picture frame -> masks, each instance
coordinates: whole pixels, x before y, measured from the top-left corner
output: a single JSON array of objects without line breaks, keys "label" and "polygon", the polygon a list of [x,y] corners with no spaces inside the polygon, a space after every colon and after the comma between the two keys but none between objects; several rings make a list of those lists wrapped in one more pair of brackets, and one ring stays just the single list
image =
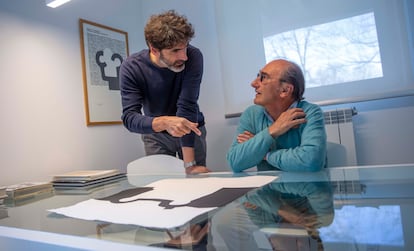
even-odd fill
[{"label": "picture frame", "polygon": [[84,100],[87,126],[95,125],[116,124],[121,124],[122,106],[119,85],[119,69],[124,59],[129,56],[128,33],[124,31],[83,19],[79,19],[80,38],[83,78]]}]

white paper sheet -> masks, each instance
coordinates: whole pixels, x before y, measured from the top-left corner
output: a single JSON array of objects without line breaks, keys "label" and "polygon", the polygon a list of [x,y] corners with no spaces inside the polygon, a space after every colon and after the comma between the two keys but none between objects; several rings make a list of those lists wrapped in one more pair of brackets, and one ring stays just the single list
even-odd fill
[{"label": "white paper sheet", "polygon": [[[217,208],[213,200],[211,207],[180,206],[216,192],[223,188],[243,188],[260,187],[276,179],[276,176],[249,176],[245,177],[234,177],[228,178],[212,177],[174,179],[166,179],[157,181],[145,186],[154,189],[139,194],[119,199],[119,203],[113,203],[107,200],[91,199],[84,201],[68,207],[47,210],[70,217],[88,220],[96,220],[114,223],[125,224],[132,224],[147,227],[169,229],[179,227],[184,225],[197,216]],[[160,206],[160,201],[155,200],[168,201],[171,208],[167,208]]]}]

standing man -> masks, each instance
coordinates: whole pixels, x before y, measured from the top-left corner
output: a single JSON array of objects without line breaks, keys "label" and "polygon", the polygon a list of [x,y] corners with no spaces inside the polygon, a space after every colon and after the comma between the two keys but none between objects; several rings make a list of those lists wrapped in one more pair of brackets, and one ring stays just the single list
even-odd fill
[{"label": "standing man", "polygon": [[326,151],[327,143],[323,112],[319,106],[303,100],[303,95],[305,88],[304,76],[298,65],[289,61],[280,59],[272,61],[265,65],[251,84],[256,93],[254,104],[246,109],[241,116],[235,139],[227,154],[227,161],[234,172],[240,172],[246,169],[256,166],[259,171],[271,170],[294,171],[320,171],[326,164]]},{"label": "standing man", "polygon": [[194,29],[184,16],[178,15],[173,9],[160,14],[151,16],[146,25],[144,33],[148,48],[132,55],[123,62],[120,69],[120,87],[123,109],[122,120],[124,125],[129,131],[142,134],[146,155],[160,154],[177,155],[184,161],[184,167],[187,174],[210,172],[206,167],[206,133],[204,117],[199,109],[198,100],[203,71],[203,56],[199,49],[189,44],[194,35]]}]

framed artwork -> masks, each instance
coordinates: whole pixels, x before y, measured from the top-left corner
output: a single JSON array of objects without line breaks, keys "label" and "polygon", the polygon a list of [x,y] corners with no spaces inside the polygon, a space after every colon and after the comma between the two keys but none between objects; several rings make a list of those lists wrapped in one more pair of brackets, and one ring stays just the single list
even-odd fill
[{"label": "framed artwork", "polygon": [[127,32],[106,26],[82,19],[79,19],[83,79],[85,110],[87,126],[93,125],[110,124],[121,124],[121,119],[122,109],[119,82],[119,71],[122,61],[129,55],[128,40],[128,36]]}]

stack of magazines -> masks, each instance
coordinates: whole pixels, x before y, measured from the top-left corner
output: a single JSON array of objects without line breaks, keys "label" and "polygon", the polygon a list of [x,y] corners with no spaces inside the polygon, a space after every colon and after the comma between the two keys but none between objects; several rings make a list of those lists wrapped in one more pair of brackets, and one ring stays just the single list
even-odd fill
[{"label": "stack of magazines", "polygon": [[66,173],[59,175],[55,175],[53,178],[53,185],[55,189],[68,189],[85,188],[89,188],[106,184],[114,182],[126,177],[125,173],[121,173],[118,169],[112,169],[110,170],[84,170],[74,171]]},{"label": "stack of magazines", "polygon": [[6,189],[7,198],[5,198],[5,204],[12,206],[17,206],[25,204],[34,201],[45,198],[50,197],[54,194],[53,186],[51,182],[23,182],[15,185],[7,186]]},{"label": "stack of magazines", "polygon": [[0,219],[2,219],[8,217],[8,213],[7,209],[4,204],[4,199],[8,197],[6,193],[6,187],[2,186],[4,187],[0,187]]},{"label": "stack of magazines", "polygon": [[6,187],[2,186],[2,188],[0,185],[0,205],[2,205],[4,200],[4,199],[8,197],[6,193]]}]

